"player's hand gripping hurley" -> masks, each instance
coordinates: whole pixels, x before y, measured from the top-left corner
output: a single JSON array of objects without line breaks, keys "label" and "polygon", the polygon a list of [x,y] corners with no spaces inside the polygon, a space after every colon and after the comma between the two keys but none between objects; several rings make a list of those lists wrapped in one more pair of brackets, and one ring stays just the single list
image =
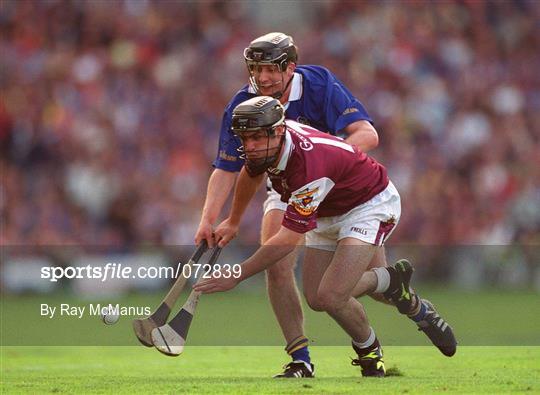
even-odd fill
[{"label": "player's hand gripping hurley", "polygon": [[[168,356],[178,356],[183,352],[188,333],[192,319],[198,303],[201,292],[193,290],[181,309],[169,323],[158,327],[151,331],[151,336],[153,344],[157,350]],[[215,247],[208,263],[211,271],[218,258],[221,251],[221,247]]]},{"label": "player's hand gripping hurley", "polygon": [[[171,311],[180,295],[187,281],[187,277],[184,276],[182,270],[172,287],[154,313],[148,317],[143,319],[134,319],[132,323],[135,334],[140,342],[147,347],[151,347],[153,346],[151,334],[152,330],[166,323]],[[203,240],[197,248],[187,263],[187,265],[192,265],[198,262],[202,255],[206,252],[208,248],[206,240]]]}]

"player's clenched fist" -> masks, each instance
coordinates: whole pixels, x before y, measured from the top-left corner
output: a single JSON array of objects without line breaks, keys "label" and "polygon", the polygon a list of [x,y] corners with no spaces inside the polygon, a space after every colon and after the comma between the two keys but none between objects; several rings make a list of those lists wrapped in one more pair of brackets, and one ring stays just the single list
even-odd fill
[{"label": "player's clenched fist", "polygon": [[223,247],[227,244],[233,239],[237,236],[239,225],[234,223],[229,219],[224,220],[221,224],[219,224],[214,233],[215,234],[215,238],[218,243],[219,247]]},{"label": "player's clenched fist", "polygon": [[212,226],[209,222],[202,220],[201,220],[195,236],[195,245],[200,245],[200,243],[204,240],[206,240],[209,247],[209,248],[213,248],[214,246],[214,239]]},{"label": "player's clenched fist", "polygon": [[205,294],[218,292],[222,292],[227,291],[233,288],[240,282],[238,278],[231,276],[228,278],[223,275],[225,274],[219,271],[213,273],[211,278],[204,278],[195,284],[193,287],[194,290]]}]

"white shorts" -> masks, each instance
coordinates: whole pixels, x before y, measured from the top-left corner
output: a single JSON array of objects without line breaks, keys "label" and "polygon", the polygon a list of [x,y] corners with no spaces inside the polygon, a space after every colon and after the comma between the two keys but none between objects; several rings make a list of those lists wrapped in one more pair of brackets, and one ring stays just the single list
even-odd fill
[{"label": "white shorts", "polygon": [[365,203],[358,206],[346,213],[338,216],[321,218],[317,218],[317,228],[306,233],[306,246],[313,248],[331,251],[335,251],[339,240],[349,237],[354,238],[375,245],[381,246],[389,237],[395,228],[400,218],[401,212],[401,205],[399,193],[391,181],[386,189],[381,192]]},{"label": "white shorts", "polygon": [[283,211],[286,211],[287,207],[287,203],[281,201],[281,197],[279,193],[275,191],[272,187],[270,180],[267,177],[267,198],[263,204],[263,215],[266,215],[270,211],[276,209]]}]

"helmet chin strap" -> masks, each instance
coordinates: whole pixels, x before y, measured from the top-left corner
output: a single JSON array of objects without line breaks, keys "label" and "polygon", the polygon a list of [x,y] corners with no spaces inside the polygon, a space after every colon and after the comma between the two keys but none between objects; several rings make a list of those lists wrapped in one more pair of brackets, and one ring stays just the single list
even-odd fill
[{"label": "helmet chin strap", "polygon": [[[285,87],[282,91],[279,91],[270,95],[268,95],[272,97],[279,100],[287,90],[292,82],[293,78],[293,76],[291,76]],[[252,87],[257,93],[258,95],[262,95],[260,91],[259,85],[256,80],[252,75],[249,79],[250,79],[250,83]],[[282,77],[282,83],[283,81],[283,75]]]},{"label": "helmet chin strap", "polygon": [[279,100],[287,90],[289,87],[293,79],[293,76],[291,76],[291,77],[287,83],[284,89],[283,90],[272,95],[272,97]]}]

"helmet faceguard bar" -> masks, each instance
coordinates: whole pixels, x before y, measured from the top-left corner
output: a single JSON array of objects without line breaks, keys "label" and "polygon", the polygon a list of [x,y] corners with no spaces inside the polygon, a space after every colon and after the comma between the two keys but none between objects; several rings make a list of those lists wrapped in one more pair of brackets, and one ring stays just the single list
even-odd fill
[{"label": "helmet faceguard bar", "polygon": [[282,72],[285,71],[287,65],[289,61],[289,55],[281,49],[277,48],[265,50],[261,49],[247,47],[244,51],[244,58],[246,63],[249,67],[253,65],[266,64],[275,64],[279,65]]},{"label": "helmet faceguard bar", "polygon": [[279,157],[284,141],[284,137],[282,134],[278,145],[274,147],[270,147],[271,138],[276,137],[275,129],[281,125],[276,125],[265,128],[260,128],[256,130],[243,132],[238,135],[241,140],[249,135],[264,131],[266,138],[266,147],[256,150],[249,151],[251,154],[264,153],[264,155],[257,157],[249,157],[245,150],[243,145],[237,149],[240,153],[240,158],[245,160],[245,167],[249,175],[253,177],[263,173],[276,162]]}]

